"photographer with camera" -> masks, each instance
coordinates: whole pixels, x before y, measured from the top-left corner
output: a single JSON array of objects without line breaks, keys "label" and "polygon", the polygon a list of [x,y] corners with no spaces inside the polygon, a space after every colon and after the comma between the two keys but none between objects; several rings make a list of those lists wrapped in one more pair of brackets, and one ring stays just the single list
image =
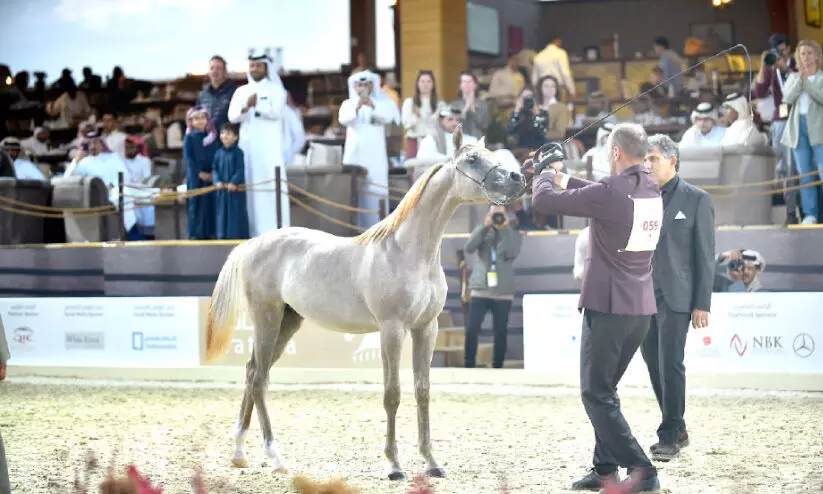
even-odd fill
[{"label": "photographer with camera", "polygon": [[717,266],[727,262],[727,271],[729,279],[725,280],[726,286],[721,288],[719,291],[733,292],[745,292],[750,293],[759,291],[763,291],[763,286],[759,279],[759,276],[765,268],[765,260],[759,252],[749,249],[741,249],[737,250],[729,250],[720,254],[717,259]]},{"label": "photographer with camera", "polygon": [[[796,175],[796,169],[791,160],[791,150],[780,142],[789,116],[789,106],[783,102],[783,95],[785,84],[789,74],[796,71],[796,61],[792,58],[786,35],[778,33],[772,35],[769,39],[769,49],[763,52],[761,56],[761,65],[756,78],[754,90],[754,97],[762,99],[771,97],[773,104],[773,113],[770,127],[771,143],[779,157],[775,172],[778,179]],[[795,212],[797,205],[797,191],[786,193],[787,223],[798,223]]]},{"label": "photographer with camera", "polygon": [[522,239],[520,232],[514,228],[506,207],[493,205],[489,209],[483,224],[474,229],[465,246],[466,253],[477,253],[469,280],[469,286],[471,293],[465,339],[465,368],[474,368],[478,346],[478,335],[487,312],[492,312],[494,338],[493,363],[494,368],[502,368],[507,346],[508,318],[515,292],[513,263],[521,251]]},{"label": "photographer with camera", "polygon": [[546,134],[548,129],[549,115],[545,109],[538,108],[535,103],[535,99],[533,91],[528,87],[523,89],[518,97],[512,117],[508,126],[508,132],[515,140],[515,148],[537,149],[547,142]]}]

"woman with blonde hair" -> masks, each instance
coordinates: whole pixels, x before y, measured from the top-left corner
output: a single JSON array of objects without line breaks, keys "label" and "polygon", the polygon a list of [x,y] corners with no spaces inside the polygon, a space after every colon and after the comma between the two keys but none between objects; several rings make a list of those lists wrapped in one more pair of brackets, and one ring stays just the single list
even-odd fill
[{"label": "woman with blonde hair", "polygon": [[[820,174],[807,176],[798,180],[802,186],[823,178],[823,52],[819,43],[812,40],[803,40],[798,43],[795,54],[798,71],[790,74],[785,83],[783,94],[783,103],[791,106],[788,121],[780,143],[792,149],[797,171],[801,175],[817,170]],[[814,224],[818,223],[819,209],[817,187],[807,186],[800,189],[803,218],[802,224]]]}]

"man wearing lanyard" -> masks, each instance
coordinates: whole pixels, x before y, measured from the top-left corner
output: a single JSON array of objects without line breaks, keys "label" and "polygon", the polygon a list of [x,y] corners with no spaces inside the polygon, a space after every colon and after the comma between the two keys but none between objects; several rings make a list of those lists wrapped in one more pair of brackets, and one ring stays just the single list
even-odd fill
[{"label": "man wearing lanyard", "polygon": [[465,342],[465,367],[474,368],[478,346],[478,335],[487,312],[491,311],[492,315],[494,335],[493,367],[502,368],[507,346],[507,334],[508,318],[515,292],[513,263],[520,252],[522,241],[521,233],[512,225],[509,213],[504,206],[491,206],[483,224],[474,229],[465,246],[466,253],[476,253],[469,284],[471,291]]},{"label": "man wearing lanyard", "polygon": [[[774,103],[774,113],[770,128],[772,146],[780,156],[776,170],[776,178],[784,178],[796,175],[796,170],[793,164],[791,150],[780,143],[781,138],[786,125],[789,113],[789,106],[783,103],[783,88],[786,79],[791,72],[796,71],[795,62],[791,57],[791,52],[785,35],[779,33],[773,35],[769,38],[770,50],[763,52],[754,90],[755,98],[767,98],[770,94]],[[798,223],[796,212],[797,206],[797,190],[785,193],[785,200],[787,208],[787,224]],[[786,181],[784,187],[792,185]]]}]

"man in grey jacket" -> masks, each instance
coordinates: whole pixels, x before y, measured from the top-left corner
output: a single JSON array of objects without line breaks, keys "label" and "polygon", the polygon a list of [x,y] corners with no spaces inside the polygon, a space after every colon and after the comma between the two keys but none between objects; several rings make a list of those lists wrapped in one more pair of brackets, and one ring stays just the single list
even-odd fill
[{"label": "man in grey jacket", "polygon": [[476,253],[469,284],[471,291],[465,342],[465,367],[474,368],[478,345],[478,334],[487,312],[492,312],[494,338],[493,367],[502,368],[507,346],[507,338],[508,318],[515,292],[513,264],[521,249],[522,239],[520,232],[511,226],[511,217],[504,206],[491,206],[483,224],[475,228],[465,246],[466,253]]},{"label": "man in grey jacket", "polygon": [[652,319],[649,331],[641,347],[641,352],[647,365],[652,386],[662,414],[662,421],[657,430],[659,442],[651,446],[652,460],[668,461],[678,456],[681,448],[687,446],[689,441],[684,419],[686,383],[684,354],[689,324],[698,329],[708,325],[715,271],[715,213],[712,201],[708,193],[679,178],[679,154],[677,145],[667,135],[657,134],[649,138],[649,151],[644,162],[660,185],[664,209],[659,242],[653,260],[653,278],[657,313]]}]

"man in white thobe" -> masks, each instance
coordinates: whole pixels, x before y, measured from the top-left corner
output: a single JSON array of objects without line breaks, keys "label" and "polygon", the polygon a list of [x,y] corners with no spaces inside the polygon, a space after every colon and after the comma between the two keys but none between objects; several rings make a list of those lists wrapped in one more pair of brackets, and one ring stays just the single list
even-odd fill
[{"label": "man in white thobe", "polygon": [[244,152],[246,185],[268,181],[256,187],[262,190],[246,192],[250,234],[253,237],[277,228],[277,204],[274,192],[275,167],[280,168],[282,181],[280,203],[282,227],[290,226],[289,200],[283,149],[284,117],[287,98],[287,92],[277,73],[277,64],[270,48],[263,50],[251,49],[249,55],[248,83],[240,87],[234,92],[229,106],[228,117],[231,123],[240,124],[239,148]]},{"label": "man in white thobe", "polygon": [[681,139],[679,145],[687,147],[696,146],[720,146],[727,128],[716,125],[719,119],[716,107],[711,102],[700,102],[691,115],[692,126],[686,130]]},{"label": "man in white thobe", "polygon": [[[381,196],[387,195],[389,165],[387,153],[386,126],[394,122],[399,124],[400,118],[398,106],[380,89],[380,77],[367,69],[351,75],[348,80],[349,98],[342,103],[338,115],[339,124],[346,127],[345,148],[343,158],[343,164],[362,166],[368,170],[367,179],[372,184],[366,183],[360,188],[358,206],[362,208],[379,212]],[[379,221],[379,213],[358,213],[358,225],[366,229]]]},{"label": "man in white thobe", "polygon": [[758,147],[765,146],[769,143],[767,137],[757,129],[753,121],[752,111],[748,100],[744,95],[736,93],[732,93],[724,99],[723,106],[725,111],[724,120],[728,126],[720,144],[727,146],[741,145],[749,147]]},{"label": "man in white thobe", "polygon": [[615,125],[609,122],[604,122],[597,130],[595,146],[589,149],[582,157],[583,162],[587,162],[589,157],[592,157],[592,175],[594,180],[598,181],[606,177],[611,175],[611,169],[608,160],[608,152],[606,146],[607,139]]},{"label": "man in white thobe", "polygon": [[0,141],[0,147],[12,158],[16,178],[21,179],[46,180],[44,173],[32,162],[24,158],[20,141],[16,137],[9,136]]},{"label": "man in white thobe", "polygon": [[306,140],[305,130],[300,109],[294,103],[289,93],[284,115],[284,139],[283,144],[284,164],[287,165],[293,164],[295,156],[300,153],[305,144]]}]

